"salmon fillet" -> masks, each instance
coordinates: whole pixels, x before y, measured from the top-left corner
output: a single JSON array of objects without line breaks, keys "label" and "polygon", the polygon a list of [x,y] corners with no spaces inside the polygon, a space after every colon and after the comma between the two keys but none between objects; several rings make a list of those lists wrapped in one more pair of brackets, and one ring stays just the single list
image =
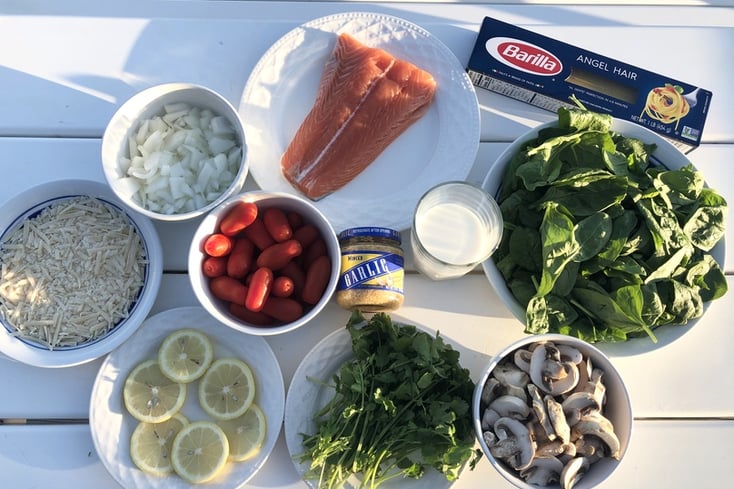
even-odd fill
[{"label": "salmon fillet", "polygon": [[304,195],[313,200],[317,200],[340,188],[352,180],[373,162],[383,150],[428,110],[436,91],[436,82],[431,74],[406,61],[398,59],[383,50],[366,46],[348,34],[341,34],[324,68],[313,107],[307,115],[281,158],[281,170],[286,179]]}]

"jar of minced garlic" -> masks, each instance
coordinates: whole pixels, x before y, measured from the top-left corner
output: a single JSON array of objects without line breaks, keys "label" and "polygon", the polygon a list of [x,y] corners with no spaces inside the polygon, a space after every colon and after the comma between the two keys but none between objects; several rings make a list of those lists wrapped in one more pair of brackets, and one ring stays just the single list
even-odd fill
[{"label": "jar of minced garlic", "polygon": [[367,312],[381,312],[395,310],[404,303],[404,258],[399,231],[381,227],[358,227],[344,230],[338,235],[341,251],[341,263],[340,276],[335,296],[338,304],[345,309]]}]

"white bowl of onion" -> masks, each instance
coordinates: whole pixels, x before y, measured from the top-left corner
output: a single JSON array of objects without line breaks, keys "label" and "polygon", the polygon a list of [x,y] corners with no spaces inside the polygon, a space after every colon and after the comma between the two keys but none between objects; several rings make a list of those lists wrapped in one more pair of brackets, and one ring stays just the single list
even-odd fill
[{"label": "white bowl of onion", "polygon": [[203,215],[240,190],[247,176],[246,143],[242,121],[232,104],[217,92],[203,86],[186,83],[166,83],[142,90],[123,103],[111,118],[102,138],[102,159],[104,174],[111,188],[126,205],[149,218],[165,221],[182,221]]}]

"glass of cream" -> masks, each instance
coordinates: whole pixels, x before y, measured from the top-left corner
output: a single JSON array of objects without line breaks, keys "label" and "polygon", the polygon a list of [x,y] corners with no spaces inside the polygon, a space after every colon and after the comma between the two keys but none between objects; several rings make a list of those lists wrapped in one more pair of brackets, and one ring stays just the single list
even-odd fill
[{"label": "glass of cream", "polygon": [[438,185],[430,189],[420,198],[414,213],[411,234],[411,248],[416,268],[422,274],[434,280],[460,278],[492,255],[501,242],[503,223],[501,211],[493,197],[479,187],[467,182],[459,181],[449,181]]}]

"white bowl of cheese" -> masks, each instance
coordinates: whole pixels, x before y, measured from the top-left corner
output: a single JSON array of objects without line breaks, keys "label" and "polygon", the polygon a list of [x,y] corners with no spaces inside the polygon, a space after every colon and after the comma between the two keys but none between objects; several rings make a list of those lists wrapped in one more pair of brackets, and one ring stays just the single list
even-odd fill
[{"label": "white bowl of cheese", "polygon": [[39,185],[22,192],[6,202],[0,214],[0,352],[23,363],[41,367],[64,367],[86,363],[106,354],[126,340],[146,318],[157,295],[162,274],[162,249],[156,230],[148,218],[128,211],[106,184],[86,180],[60,180]]}]

